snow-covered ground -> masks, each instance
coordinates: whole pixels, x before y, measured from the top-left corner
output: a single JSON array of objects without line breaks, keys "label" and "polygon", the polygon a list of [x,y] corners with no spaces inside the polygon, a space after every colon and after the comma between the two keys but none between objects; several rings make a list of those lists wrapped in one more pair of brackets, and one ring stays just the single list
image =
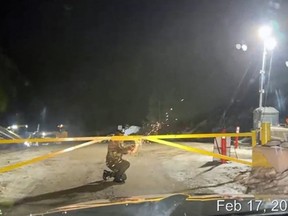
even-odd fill
[{"label": "snow-covered ground", "polygon": [[[19,204],[13,207],[12,215],[26,215],[21,212],[28,212],[28,210],[37,211],[53,207],[57,207],[62,205],[96,199],[110,199],[114,197],[133,196],[187,192],[187,193],[224,194],[235,194],[244,193],[246,188],[238,183],[232,182],[239,173],[251,169],[244,165],[233,163],[224,164],[217,166],[208,166],[213,161],[212,157],[197,154],[157,144],[143,144],[139,153],[134,155],[127,155],[126,158],[131,162],[131,166],[127,172],[128,179],[124,185],[118,185],[111,182],[91,184],[88,183],[101,180],[103,170],[105,167],[105,159],[107,148],[107,144],[101,143],[74,151],[31,165],[5,173],[1,174],[0,189],[0,200],[2,204],[11,204],[20,200]],[[11,152],[7,151],[1,152],[0,165],[2,166],[34,157],[53,151],[66,148],[72,144],[63,144],[59,145],[52,145],[37,147],[31,147],[23,151]],[[251,149],[244,147],[237,150],[238,157],[247,160],[251,160]],[[205,143],[187,143],[185,144],[212,151],[214,145]]]}]

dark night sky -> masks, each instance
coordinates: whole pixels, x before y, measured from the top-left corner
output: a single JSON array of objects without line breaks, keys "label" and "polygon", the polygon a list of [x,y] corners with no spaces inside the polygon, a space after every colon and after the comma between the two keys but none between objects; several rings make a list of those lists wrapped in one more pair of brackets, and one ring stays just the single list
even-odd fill
[{"label": "dark night sky", "polygon": [[[261,61],[262,47],[256,29],[267,19],[276,19],[280,26],[280,31],[287,36],[287,4],[284,0],[274,16],[269,9],[269,2],[279,1],[251,0],[178,0],[97,0],[78,0],[20,1],[11,0],[1,3],[0,42],[2,53],[12,60],[18,69],[5,76],[10,79],[12,95],[9,99],[7,110],[1,114],[3,122],[24,121],[34,124],[45,120],[47,126],[64,123],[91,131],[123,123],[140,124],[150,115],[155,116],[160,106],[161,113],[165,113],[169,107],[174,107],[174,115],[181,119],[186,119],[220,106],[227,107],[234,94],[236,95],[234,106],[250,106],[256,108],[258,103],[257,96],[258,78]],[[276,106],[274,98],[276,90],[280,91],[285,105],[288,93],[283,86],[287,85],[287,75],[288,71],[285,67],[287,43],[284,39],[280,41],[275,52],[271,78],[271,95],[268,102]],[[244,42],[248,44],[248,51],[244,53],[235,49],[235,43]],[[239,82],[244,75],[244,84],[237,88]],[[8,83],[2,77],[1,85],[4,86]],[[185,98],[184,103],[179,103],[180,98]],[[281,111],[286,112],[285,107]]]}]

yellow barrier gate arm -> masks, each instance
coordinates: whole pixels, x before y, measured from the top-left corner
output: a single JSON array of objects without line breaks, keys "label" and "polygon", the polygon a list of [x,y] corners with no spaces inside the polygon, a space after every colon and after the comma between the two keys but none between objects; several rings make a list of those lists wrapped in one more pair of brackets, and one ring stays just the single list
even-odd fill
[{"label": "yellow barrier gate arm", "polygon": [[110,137],[73,137],[69,138],[40,138],[22,139],[0,139],[0,144],[17,144],[26,142],[35,143],[37,142],[42,143],[59,142],[76,142],[89,141],[98,139],[99,140],[108,140],[112,138]]},{"label": "yellow barrier gate arm", "polygon": [[0,173],[7,172],[20,167],[38,162],[50,158],[54,157],[58,155],[91,145],[104,140],[120,141],[137,140],[141,139],[150,141],[169,146],[178,148],[187,151],[205,155],[210,156],[221,159],[229,160],[234,162],[241,163],[247,165],[252,166],[252,162],[247,161],[214,153],[201,149],[193,147],[183,145],[163,140],[161,139],[176,139],[199,138],[212,138],[225,136],[236,137],[234,136],[243,137],[252,137],[252,144],[256,145],[256,133],[254,130],[253,132],[239,133],[224,133],[190,134],[162,135],[140,136],[139,135],[133,136],[127,136],[89,137],[83,137],[61,138],[44,138],[24,139],[20,139],[0,140],[0,144],[7,144],[24,143],[25,141],[32,142],[69,142],[73,141],[77,142],[82,141],[90,141],[75,146],[58,151],[50,153],[27,160],[9,165],[0,168]]},{"label": "yellow barrier gate arm", "polygon": [[53,152],[43,155],[27,160],[16,163],[2,167],[0,169],[0,173],[2,173],[10,171],[21,167],[27,165],[31,164],[51,158],[56,156],[62,154],[81,148],[94,144],[98,142],[103,141],[98,139],[96,140],[94,140],[80,144],[76,146],[70,147],[59,151]]},{"label": "yellow barrier gate arm", "polygon": [[143,136],[137,135],[133,136],[102,136],[96,137],[98,136],[90,137],[82,137],[60,138],[43,138],[21,139],[6,139],[0,140],[0,144],[12,144],[28,142],[42,142],[40,143],[47,142],[59,142],[84,141],[88,141],[98,139],[106,140],[119,141],[130,141],[142,139],[151,139],[149,138],[156,139],[183,139],[204,138],[212,138],[225,136],[226,137],[253,137],[254,134],[250,132],[247,132],[243,133],[223,133],[191,134],[187,134],[165,135],[157,135]]},{"label": "yellow barrier gate arm", "polygon": [[223,159],[235,162],[240,163],[247,165],[252,166],[252,162],[247,161],[223,155],[215,153],[209,152],[209,151],[193,147],[183,145],[175,143],[168,141],[158,139],[154,138],[149,138],[149,137],[144,139],[161,144],[181,149],[187,151],[192,152],[209,156],[212,156],[219,159]]},{"label": "yellow barrier gate arm", "polygon": [[[146,137],[148,138],[165,139],[181,139],[198,138],[207,138],[224,137],[222,136],[229,137],[251,137],[252,135],[252,133],[250,132],[244,132],[242,133],[212,133],[194,134],[185,134],[167,135],[151,135]],[[144,135],[143,138],[146,138]]]}]

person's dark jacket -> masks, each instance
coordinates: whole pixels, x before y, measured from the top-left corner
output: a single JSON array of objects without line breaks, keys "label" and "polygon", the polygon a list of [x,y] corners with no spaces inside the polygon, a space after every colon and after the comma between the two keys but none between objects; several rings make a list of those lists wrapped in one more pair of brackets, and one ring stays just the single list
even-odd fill
[{"label": "person's dark jacket", "polygon": [[133,150],[134,146],[135,145],[128,145],[126,146],[123,142],[119,141],[110,141],[108,145],[108,150],[106,158],[106,162],[108,163],[113,162],[113,163],[117,162],[121,162],[123,154],[127,154],[129,151]]}]

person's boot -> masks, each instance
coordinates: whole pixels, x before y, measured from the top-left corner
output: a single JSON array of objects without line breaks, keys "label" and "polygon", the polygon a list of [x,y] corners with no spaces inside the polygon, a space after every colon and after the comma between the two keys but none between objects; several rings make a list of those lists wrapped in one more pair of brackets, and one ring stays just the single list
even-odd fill
[{"label": "person's boot", "polygon": [[104,170],[103,173],[103,180],[105,181],[109,178],[111,178],[112,172],[108,171],[109,170]]},{"label": "person's boot", "polygon": [[125,180],[121,179],[116,179],[116,178],[112,181],[120,184],[124,184],[125,182]]},{"label": "person's boot", "polygon": [[127,181],[127,175],[124,173],[121,178],[121,179],[125,181],[126,179]]}]

